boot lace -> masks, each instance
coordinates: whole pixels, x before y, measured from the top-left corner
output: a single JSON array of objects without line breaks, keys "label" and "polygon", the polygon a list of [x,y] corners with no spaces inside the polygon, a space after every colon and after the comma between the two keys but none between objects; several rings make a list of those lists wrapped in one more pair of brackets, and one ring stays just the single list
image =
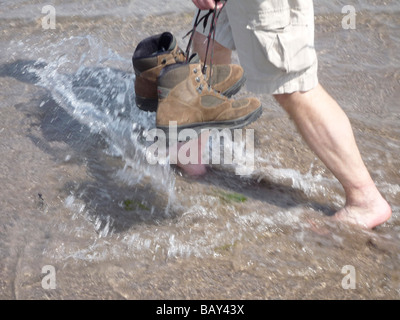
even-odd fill
[{"label": "boot lace", "polygon": [[[214,49],[215,37],[215,33],[218,19],[222,10],[225,6],[227,0],[215,0],[215,5],[214,9],[210,9],[208,13],[201,18],[200,17],[201,11],[199,8],[193,27],[184,37],[190,36],[186,50],[185,54],[186,56],[186,62],[188,62],[190,55],[190,51],[193,40],[194,35],[197,28],[202,21],[203,25],[204,31],[207,25],[210,16],[212,20],[207,38],[207,44],[205,57],[204,62],[202,68],[202,72],[205,79],[209,78],[208,79],[208,89],[211,90],[211,76],[213,64]],[[209,75],[207,78],[207,67],[206,61],[210,53],[210,62],[209,66],[210,70]],[[222,2],[222,5],[220,9],[217,9],[218,2]],[[213,91],[217,92],[216,90]]]}]

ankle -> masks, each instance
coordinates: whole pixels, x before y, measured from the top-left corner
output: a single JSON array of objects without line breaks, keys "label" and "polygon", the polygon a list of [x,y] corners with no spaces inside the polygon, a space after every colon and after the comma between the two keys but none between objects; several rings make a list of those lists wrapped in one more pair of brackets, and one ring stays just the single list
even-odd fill
[{"label": "ankle", "polygon": [[385,201],[373,181],[368,183],[359,185],[358,186],[344,187],[346,196],[346,206],[362,206],[360,207],[369,206],[378,202]]}]

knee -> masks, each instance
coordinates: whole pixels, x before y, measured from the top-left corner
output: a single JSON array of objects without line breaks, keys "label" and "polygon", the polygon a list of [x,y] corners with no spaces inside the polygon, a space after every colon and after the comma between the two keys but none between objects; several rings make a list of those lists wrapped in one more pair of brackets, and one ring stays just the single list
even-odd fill
[{"label": "knee", "polygon": [[311,103],[320,90],[319,86],[316,87],[308,91],[299,91],[291,93],[279,94],[274,95],[274,97],[279,104],[287,111],[290,113],[291,108],[296,108],[300,105],[307,105]]},{"label": "knee", "polygon": [[287,111],[289,111],[290,107],[296,104],[296,102],[298,99],[299,92],[294,92],[296,93],[292,93],[278,94],[274,95],[275,100],[279,103],[281,107]]},{"label": "knee", "polygon": [[283,105],[287,103],[289,100],[290,102],[291,96],[293,94],[278,94],[274,95],[275,100],[281,105]]}]

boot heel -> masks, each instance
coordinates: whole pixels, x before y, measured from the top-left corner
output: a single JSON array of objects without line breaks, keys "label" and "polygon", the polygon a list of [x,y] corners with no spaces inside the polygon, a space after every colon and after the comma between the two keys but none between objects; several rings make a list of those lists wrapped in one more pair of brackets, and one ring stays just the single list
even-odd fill
[{"label": "boot heel", "polygon": [[136,96],[135,100],[138,108],[144,111],[155,112],[157,111],[158,105],[158,99],[151,99],[145,98],[138,96]]}]

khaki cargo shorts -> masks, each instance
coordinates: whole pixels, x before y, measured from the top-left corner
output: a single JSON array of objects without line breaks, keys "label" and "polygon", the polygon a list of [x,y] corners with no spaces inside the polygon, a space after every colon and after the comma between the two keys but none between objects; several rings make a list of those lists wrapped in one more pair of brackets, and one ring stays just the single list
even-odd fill
[{"label": "khaki cargo shorts", "polygon": [[[314,9],[312,0],[229,0],[219,17],[216,30],[216,41],[222,45],[232,50],[236,50],[241,64],[245,71],[247,80],[247,88],[256,93],[264,93],[275,94],[290,93],[298,91],[307,91],[315,87],[318,83],[317,71],[318,67],[317,55],[314,46]],[[205,30],[202,23],[197,27],[197,31],[207,36],[211,19],[211,15],[208,21],[208,25]]]}]

